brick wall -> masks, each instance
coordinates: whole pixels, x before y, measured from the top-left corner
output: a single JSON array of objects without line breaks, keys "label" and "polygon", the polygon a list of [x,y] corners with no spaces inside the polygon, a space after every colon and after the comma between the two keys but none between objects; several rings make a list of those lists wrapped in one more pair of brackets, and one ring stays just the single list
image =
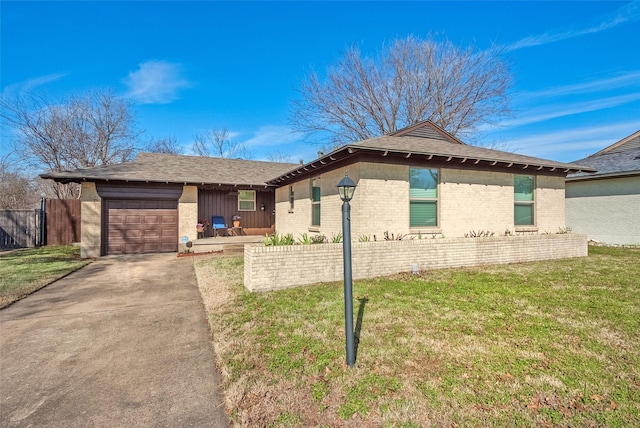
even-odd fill
[{"label": "brick wall", "polygon": [[[359,279],[390,275],[410,271],[415,263],[420,270],[482,265],[515,263],[542,260],[588,256],[587,239],[585,235],[569,234],[540,235],[475,238],[420,239],[398,241],[352,242],[353,278]],[[266,291],[325,282],[343,281],[343,265],[342,244],[302,245],[267,247],[261,244],[245,246],[244,259],[244,285],[251,291]]]},{"label": "brick wall", "polygon": [[329,237],[341,231],[341,205],[336,186],[347,170],[357,186],[351,205],[352,233],[355,238],[364,235],[382,237],[384,232],[418,235],[438,234],[447,237],[462,237],[471,231],[487,230],[501,235],[507,230],[546,233],[554,233],[565,226],[564,177],[536,176],[535,203],[535,225],[531,227],[514,227],[514,177],[512,173],[446,168],[440,168],[439,199],[439,227],[413,228],[409,227],[409,166],[405,165],[361,162],[318,175],[322,193],[321,204],[321,227],[311,229],[310,179],[294,182],[295,203],[293,211],[289,209],[289,185],[276,190],[276,231],[280,233],[291,233],[297,238],[301,233],[316,232]]},{"label": "brick wall", "polygon": [[182,243],[182,237],[187,236],[189,241],[197,240],[197,234],[196,225],[198,222],[198,188],[195,186],[184,185],[183,188],[183,192],[178,202],[178,216],[179,220],[178,231],[178,251],[183,252],[187,249],[186,245]]},{"label": "brick wall", "polygon": [[101,199],[97,192],[95,183],[91,182],[81,182],[81,258],[91,258],[100,257],[101,253],[101,209],[102,204]]}]

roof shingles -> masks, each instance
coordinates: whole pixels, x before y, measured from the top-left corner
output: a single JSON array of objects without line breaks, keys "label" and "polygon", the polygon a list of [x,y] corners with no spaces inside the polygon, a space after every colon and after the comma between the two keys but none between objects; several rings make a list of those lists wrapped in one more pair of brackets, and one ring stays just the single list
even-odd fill
[{"label": "roof shingles", "polygon": [[255,161],[240,159],[230,159],[150,153],[140,153],[135,160],[125,163],[68,171],[47,173],[42,175],[43,178],[50,178],[59,181],[126,181],[172,183],[209,184],[266,186],[267,181],[294,168],[295,164]]}]

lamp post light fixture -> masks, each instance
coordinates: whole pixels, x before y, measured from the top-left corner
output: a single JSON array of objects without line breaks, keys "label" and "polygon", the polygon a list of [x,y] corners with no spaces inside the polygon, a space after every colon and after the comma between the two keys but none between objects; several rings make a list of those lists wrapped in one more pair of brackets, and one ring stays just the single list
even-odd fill
[{"label": "lamp post light fixture", "polygon": [[352,282],[352,267],[351,244],[350,213],[350,202],[355,191],[356,185],[346,172],[344,177],[337,185],[340,197],[343,202],[342,209],[343,252],[344,278],[345,319],[346,353],[346,362],[348,366],[353,366],[355,362],[354,330],[353,321],[353,305]]}]

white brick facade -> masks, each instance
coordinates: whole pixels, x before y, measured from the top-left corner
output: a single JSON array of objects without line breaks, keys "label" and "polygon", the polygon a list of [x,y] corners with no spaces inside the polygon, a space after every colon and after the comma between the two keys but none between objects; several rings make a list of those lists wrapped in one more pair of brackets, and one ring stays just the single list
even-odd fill
[{"label": "white brick facade", "polygon": [[[585,257],[588,253],[587,236],[574,234],[551,234],[545,235],[478,238],[424,239],[372,242],[356,242],[352,244],[353,279],[360,279],[391,275],[403,272],[411,272],[414,264],[421,270],[482,265],[514,263],[574,257]],[[259,244],[245,246],[244,259],[244,286],[251,291],[264,291],[325,282],[343,281],[343,265],[342,244],[294,245],[269,247]]]},{"label": "white brick facade", "polygon": [[286,234],[291,232],[297,239],[301,233],[320,232],[329,238],[341,231],[341,202],[337,193],[337,184],[347,170],[357,186],[351,205],[351,217],[352,237],[355,241],[361,235],[376,236],[380,241],[385,231],[395,234],[429,235],[434,234],[447,237],[461,237],[472,231],[490,231],[498,235],[508,230],[513,233],[518,231],[525,232],[554,233],[565,227],[564,210],[564,176],[536,176],[534,194],[534,226],[516,227],[514,223],[514,173],[444,168],[440,169],[438,192],[438,227],[411,228],[409,218],[409,166],[405,165],[360,162],[316,176],[321,188],[321,224],[319,228],[311,228],[310,178],[293,183],[295,197],[294,208],[290,211],[289,194],[289,185],[276,189],[276,232]]}]

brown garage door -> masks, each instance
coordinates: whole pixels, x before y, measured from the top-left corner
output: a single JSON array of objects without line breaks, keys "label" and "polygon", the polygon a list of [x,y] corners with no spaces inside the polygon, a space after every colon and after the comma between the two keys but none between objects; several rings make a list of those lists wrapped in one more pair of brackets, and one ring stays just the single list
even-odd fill
[{"label": "brown garage door", "polygon": [[107,231],[106,254],[112,255],[119,254],[131,254],[169,252],[177,252],[178,246],[178,218],[177,201],[173,200],[113,200],[105,200],[107,207]]}]

